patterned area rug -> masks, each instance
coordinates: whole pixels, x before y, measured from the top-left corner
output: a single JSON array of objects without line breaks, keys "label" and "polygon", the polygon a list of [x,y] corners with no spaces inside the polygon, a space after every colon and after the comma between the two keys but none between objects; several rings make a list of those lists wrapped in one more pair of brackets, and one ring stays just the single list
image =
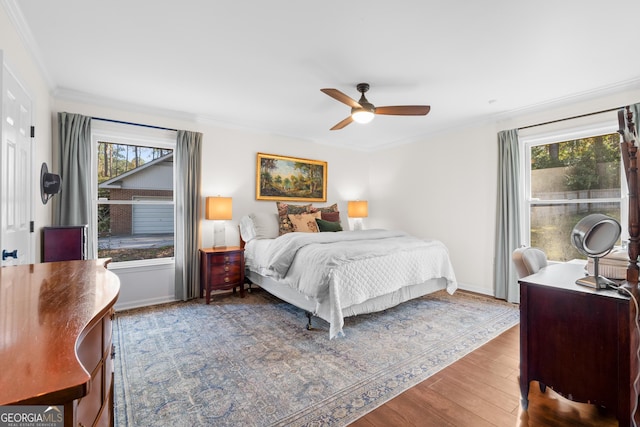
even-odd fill
[{"label": "patterned area rug", "polygon": [[329,341],[328,324],[314,317],[314,330],[307,330],[304,312],[258,289],[242,299],[234,295],[215,295],[210,305],[205,305],[202,299],[117,313],[114,329],[115,359],[115,409],[117,426],[339,426],[346,425],[435,373],[519,322],[518,306],[492,299],[458,292],[452,296],[443,291],[405,303],[379,313],[357,316],[345,319],[344,336]]}]

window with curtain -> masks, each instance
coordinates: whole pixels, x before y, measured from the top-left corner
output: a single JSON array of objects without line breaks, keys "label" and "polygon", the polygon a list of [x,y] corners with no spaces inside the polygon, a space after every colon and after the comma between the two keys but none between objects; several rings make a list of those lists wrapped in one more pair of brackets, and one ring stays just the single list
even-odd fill
[{"label": "window with curtain", "polygon": [[92,124],[92,133],[95,199],[94,218],[97,235],[97,257],[102,258],[112,258],[113,263],[126,263],[145,264],[173,260],[175,224],[174,203],[174,169],[173,152],[176,142],[176,132],[132,125],[94,120]]},{"label": "window with curtain", "polygon": [[522,235],[525,240],[524,244],[542,248],[550,260],[565,261],[584,257],[571,244],[570,235],[573,228],[580,219],[592,213],[599,213],[611,216],[623,224],[627,221],[627,193],[620,153],[620,137],[617,131],[617,119],[614,112],[583,120],[570,120],[553,129],[531,129],[521,133],[523,184]]}]

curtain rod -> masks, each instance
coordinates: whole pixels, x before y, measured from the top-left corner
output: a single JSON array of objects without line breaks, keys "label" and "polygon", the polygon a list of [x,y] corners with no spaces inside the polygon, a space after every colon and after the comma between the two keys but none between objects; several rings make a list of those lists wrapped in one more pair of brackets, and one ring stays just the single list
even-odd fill
[{"label": "curtain rod", "polygon": [[530,125],[522,127],[517,128],[518,130],[522,130],[535,127],[540,126],[556,123],[568,120],[576,119],[604,113],[609,112],[616,111],[623,107],[616,107],[609,109],[595,112],[564,118],[550,121],[542,123]]},{"label": "curtain rod", "polygon": [[97,120],[121,124],[137,126],[151,128],[160,130],[175,131],[177,132],[179,130],[169,128],[151,125],[142,124],[122,121],[97,117],[91,117],[92,119]]}]

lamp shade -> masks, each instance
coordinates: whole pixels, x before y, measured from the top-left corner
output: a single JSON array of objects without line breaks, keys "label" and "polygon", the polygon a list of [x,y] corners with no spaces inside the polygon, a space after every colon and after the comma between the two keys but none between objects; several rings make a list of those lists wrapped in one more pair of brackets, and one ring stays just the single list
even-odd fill
[{"label": "lamp shade", "polygon": [[348,201],[348,216],[351,218],[363,218],[368,216],[368,205],[367,201],[362,201],[359,200],[355,201]]},{"label": "lamp shade", "polygon": [[222,197],[218,196],[216,197],[207,197],[206,202],[206,210],[205,215],[208,220],[232,220],[232,197]]}]

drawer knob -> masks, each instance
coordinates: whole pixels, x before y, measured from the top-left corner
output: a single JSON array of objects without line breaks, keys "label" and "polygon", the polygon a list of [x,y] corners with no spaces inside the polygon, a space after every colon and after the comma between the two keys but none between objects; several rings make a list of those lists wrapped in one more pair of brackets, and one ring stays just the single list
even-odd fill
[{"label": "drawer knob", "polygon": [[228,257],[230,256],[224,256],[224,261],[227,262],[228,262],[230,258]]},{"label": "drawer knob", "polygon": [[226,265],[224,268],[224,271],[227,272],[229,271],[229,266]]},{"label": "drawer knob", "polygon": [[224,280],[225,283],[228,283],[230,281],[229,277],[225,277]]}]

